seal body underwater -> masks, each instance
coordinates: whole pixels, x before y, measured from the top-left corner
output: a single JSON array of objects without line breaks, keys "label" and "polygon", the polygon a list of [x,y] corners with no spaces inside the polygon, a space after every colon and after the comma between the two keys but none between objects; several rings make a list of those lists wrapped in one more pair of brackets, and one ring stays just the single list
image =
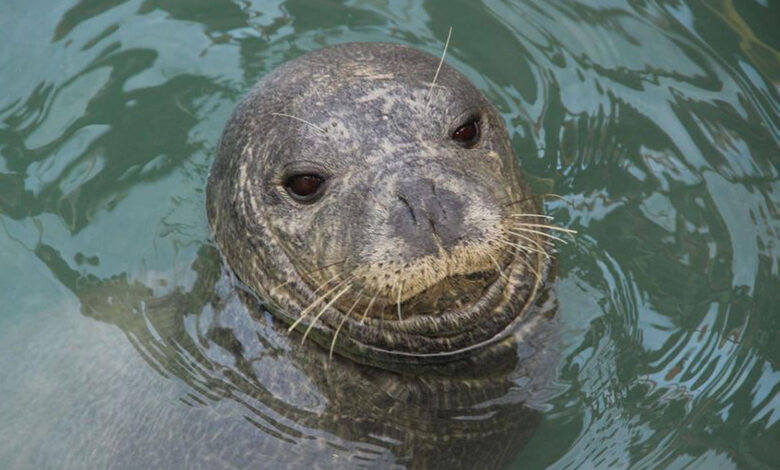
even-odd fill
[{"label": "seal body underwater", "polygon": [[226,262],[240,282],[266,302],[277,317],[330,352],[363,364],[406,373],[414,371],[453,371],[507,348],[511,349],[548,316],[551,304],[545,284],[550,270],[550,226],[525,181],[500,114],[468,79],[439,59],[406,46],[382,43],[349,43],[315,51],[288,62],[263,78],[237,107],[224,130],[207,186],[207,212],[213,236]]}]

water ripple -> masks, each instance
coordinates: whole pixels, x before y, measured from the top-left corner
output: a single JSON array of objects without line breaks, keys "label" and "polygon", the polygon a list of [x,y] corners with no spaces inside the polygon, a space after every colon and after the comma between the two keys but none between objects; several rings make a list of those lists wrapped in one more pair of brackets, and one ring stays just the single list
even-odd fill
[{"label": "water ripple", "polygon": [[[413,467],[405,426],[425,428],[433,449],[438,426],[456,426],[463,439],[455,452],[440,452],[441,464],[486,455],[519,468],[771,468],[777,460],[776,441],[780,417],[780,318],[776,313],[780,288],[780,58],[773,21],[778,6],[763,2],[487,0],[483,2],[350,1],[75,1],[53,4],[10,1],[0,28],[7,43],[19,46],[0,55],[0,261],[17,267],[0,276],[4,306],[40,324],[41,331],[4,357],[30,357],[36,367],[15,369],[3,391],[13,410],[0,406],[3,421],[33,428],[24,452],[7,461],[0,442],[0,465],[36,455],[41,468],[55,461],[75,468],[85,461],[80,441],[56,456],[50,442],[95,437],[98,425],[74,434],[55,427],[57,406],[66,404],[73,426],[98,418],[77,397],[100,393],[91,404],[118,424],[101,438],[117,455],[93,455],[95,465],[118,466],[141,445],[152,455],[168,455],[157,465],[212,459],[245,467],[259,454],[272,466]],[[356,400],[355,409],[343,416],[332,408],[359,385],[331,383],[273,326],[269,316],[255,318],[235,299],[221,304],[207,300],[217,284],[203,209],[203,188],[221,128],[238,99],[270,69],[309,50],[340,42],[380,40],[408,44],[438,55],[451,25],[454,31],[447,59],[486,93],[506,119],[516,151],[536,190],[550,195],[544,206],[557,222],[580,231],[574,243],[559,247],[560,361],[553,395],[538,407],[544,414],[518,412],[526,376],[455,417],[402,407],[378,432],[357,418],[383,416],[398,397]],[[72,370],[81,385],[46,396],[48,377]],[[475,444],[474,428],[496,422],[495,436],[512,435],[513,442]],[[118,420],[109,400],[114,396],[137,401],[138,414]],[[182,446],[159,449],[154,437],[179,432]],[[152,432],[139,432],[143,409],[159,413]],[[114,350],[83,357],[105,344],[83,332],[100,331]],[[65,305],[63,317],[35,313],[45,305]],[[383,385],[378,377],[357,375],[357,380]],[[46,330],[67,331],[78,345]],[[212,436],[206,423],[220,423],[220,435]],[[116,357],[128,341],[133,355]]]}]

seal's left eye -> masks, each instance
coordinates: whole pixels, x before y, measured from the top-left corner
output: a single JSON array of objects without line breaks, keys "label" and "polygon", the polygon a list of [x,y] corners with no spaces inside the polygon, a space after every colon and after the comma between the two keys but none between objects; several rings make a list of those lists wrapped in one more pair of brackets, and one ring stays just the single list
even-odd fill
[{"label": "seal's left eye", "polygon": [[324,180],[321,176],[310,174],[299,174],[288,177],[284,184],[288,192],[292,197],[300,202],[312,202],[318,198],[322,191]]},{"label": "seal's left eye", "polygon": [[469,148],[473,147],[479,140],[480,135],[479,120],[477,119],[472,119],[455,130],[451,135],[452,139],[464,147]]}]

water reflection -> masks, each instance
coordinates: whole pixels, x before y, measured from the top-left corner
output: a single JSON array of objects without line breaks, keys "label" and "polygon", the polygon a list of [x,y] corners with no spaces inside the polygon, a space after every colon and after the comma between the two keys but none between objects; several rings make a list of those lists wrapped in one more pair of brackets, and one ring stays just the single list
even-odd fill
[{"label": "water reflection", "polygon": [[[40,245],[36,252],[58,278],[79,297],[84,315],[119,327],[150,366],[164,376],[183,381],[189,390],[183,402],[191,406],[209,406],[229,399],[242,406],[244,418],[261,431],[252,435],[234,436],[231,424],[216,420],[198,421],[198,426],[240,448],[249,440],[259,447],[243,457],[258,463],[265,456],[285,459],[285,466],[308,468],[328,454],[329,461],[349,466],[395,464],[413,468],[500,468],[521,450],[540,422],[540,412],[523,404],[544,389],[553,357],[543,353],[549,339],[539,336],[523,344],[521,348],[453,376],[399,375],[337,358],[329,361],[327,351],[311,343],[300,344],[300,335],[290,335],[251,297],[236,289],[222,271],[217,250],[204,245],[192,267],[195,277],[190,290],[176,289],[160,297],[142,283],[120,276],[103,280],[73,272],[52,247]],[[185,443],[176,436],[158,436],[155,448],[144,452],[155,457],[158,449],[176,453]],[[133,467],[149,456],[127,462],[115,461],[115,467]],[[126,394],[122,408],[135,409],[134,396]],[[221,461],[218,467],[229,467],[236,462]],[[98,421],[92,426],[110,426]]]}]

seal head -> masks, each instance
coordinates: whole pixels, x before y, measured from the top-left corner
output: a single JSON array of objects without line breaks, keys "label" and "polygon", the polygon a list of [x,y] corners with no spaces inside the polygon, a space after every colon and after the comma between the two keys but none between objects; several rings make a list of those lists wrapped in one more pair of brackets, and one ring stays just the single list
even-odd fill
[{"label": "seal head", "polygon": [[452,361],[518,334],[533,318],[527,313],[539,297],[548,268],[545,225],[537,199],[532,198],[512,149],[501,116],[469,80],[437,58],[405,46],[380,43],[352,43],[317,50],[286,63],[259,82],[235,110],[224,131],[207,187],[208,217],[217,245],[238,279],[270,304],[271,311],[293,328],[335,352],[364,363],[402,369],[407,365]]}]

